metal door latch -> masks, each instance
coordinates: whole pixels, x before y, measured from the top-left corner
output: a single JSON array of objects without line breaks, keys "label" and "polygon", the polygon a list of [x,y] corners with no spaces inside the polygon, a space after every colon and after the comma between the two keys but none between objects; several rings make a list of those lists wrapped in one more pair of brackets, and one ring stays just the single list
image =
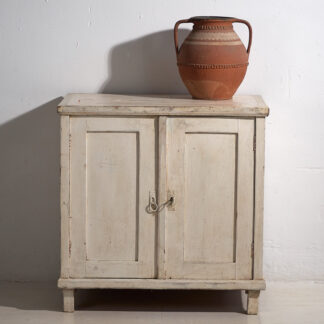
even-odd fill
[{"label": "metal door latch", "polygon": [[170,196],[167,201],[158,205],[156,200],[155,195],[150,192],[149,199],[149,203],[146,207],[146,212],[150,214],[154,214],[158,213],[166,207],[168,206],[172,206],[174,203],[174,195]]}]

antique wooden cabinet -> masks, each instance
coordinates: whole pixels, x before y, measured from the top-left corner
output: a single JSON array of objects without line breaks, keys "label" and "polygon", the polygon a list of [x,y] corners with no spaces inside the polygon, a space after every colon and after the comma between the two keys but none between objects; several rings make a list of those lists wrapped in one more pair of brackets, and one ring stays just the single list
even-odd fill
[{"label": "antique wooden cabinet", "polygon": [[262,272],[263,181],[264,165],[264,126],[268,108],[259,96],[236,96],[233,100],[221,101],[192,100],[183,96],[139,96],[96,94],[69,94],[57,108],[61,116],[61,276],[57,285],[63,289],[64,311],[74,311],[74,289],[106,288],[169,289],[220,289],[245,290],[248,295],[247,314],[257,314],[259,291],[265,288]]}]

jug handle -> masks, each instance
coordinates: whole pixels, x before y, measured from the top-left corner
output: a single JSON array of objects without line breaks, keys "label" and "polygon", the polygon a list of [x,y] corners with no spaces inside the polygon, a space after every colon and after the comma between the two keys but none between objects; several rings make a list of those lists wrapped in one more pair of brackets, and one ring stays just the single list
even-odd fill
[{"label": "jug handle", "polygon": [[247,53],[250,54],[250,50],[252,42],[252,28],[249,22],[245,20],[240,19],[236,19],[232,22],[235,23],[235,22],[239,23],[242,23],[246,25],[248,27],[249,31],[249,40],[247,49]]},{"label": "jug handle", "polygon": [[190,21],[190,19],[185,19],[177,21],[174,27],[174,40],[176,53],[177,55],[179,54],[178,39],[178,26],[182,23],[189,23]]}]

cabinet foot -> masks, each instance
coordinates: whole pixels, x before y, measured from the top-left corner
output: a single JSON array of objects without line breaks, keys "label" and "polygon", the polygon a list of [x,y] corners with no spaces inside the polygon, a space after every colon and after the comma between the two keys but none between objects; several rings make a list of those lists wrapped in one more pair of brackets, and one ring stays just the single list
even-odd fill
[{"label": "cabinet foot", "polygon": [[252,315],[257,315],[258,313],[258,300],[260,293],[260,291],[258,290],[248,290],[247,310],[247,314]]},{"label": "cabinet foot", "polygon": [[64,312],[74,312],[74,289],[63,289],[63,306]]}]

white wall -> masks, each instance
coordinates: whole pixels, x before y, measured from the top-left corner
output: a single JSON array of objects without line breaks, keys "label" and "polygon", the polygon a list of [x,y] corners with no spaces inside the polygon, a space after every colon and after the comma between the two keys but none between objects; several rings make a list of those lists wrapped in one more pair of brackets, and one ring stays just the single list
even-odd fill
[{"label": "white wall", "polygon": [[[255,29],[248,73],[238,93],[261,94],[272,110],[267,121],[265,195],[265,278],[270,279],[324,279],[324,126],[324,41],[323,35],[324,25],[322,1],[210,0],[166,0],[162,1],[144,0],[120,0],[116,1],[98,0],[1,0],[0,5],[0,145],[0,209],[0,279],[13,280],[39,280],[56,279],[59,272],[59,125],[55,108],[61,97],[70,92],[178,93],[186,91],[177,74],[171,29],[177,20],[195,15],[229,15],[249,20]],[[237,26],[236,30],[246,42],[247,33],[244,27]]]}]

